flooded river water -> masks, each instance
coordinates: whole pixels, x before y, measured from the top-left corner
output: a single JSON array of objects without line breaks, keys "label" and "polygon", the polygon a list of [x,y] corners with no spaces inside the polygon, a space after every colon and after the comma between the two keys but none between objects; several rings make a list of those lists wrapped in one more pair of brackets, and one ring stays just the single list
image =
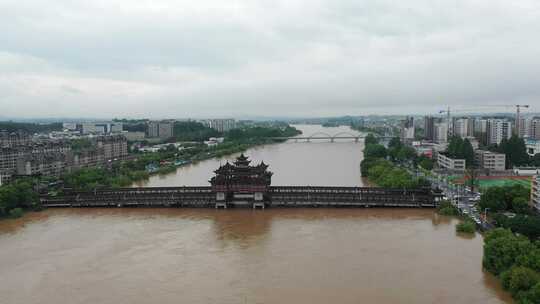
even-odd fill
[{"label": "flooded river water", "polygon": [[[272,209],[261,210],[169,209],[76,209],[52,209],[27,215],[20,219],[0,221],[0,303],[20,304],[93,303],[183,303],[196,304],[293,303],[297,304],[410,303],[512,303],[509,295],[503,291],[495,278],[481,269],[482,236],[467,237],[456,235],[454,225],[456,220],[436,215],[432,209]],[[273,183],[277,185],[362,185],[359,169],[362,143],[346,142],[286,143],[253,149],[246,154],[256,161],[264,160],[275,173]],[[221,160],[210,160],[177,170],[176,174],[151,178],[147,186],[206,185],[211,173]]]}]

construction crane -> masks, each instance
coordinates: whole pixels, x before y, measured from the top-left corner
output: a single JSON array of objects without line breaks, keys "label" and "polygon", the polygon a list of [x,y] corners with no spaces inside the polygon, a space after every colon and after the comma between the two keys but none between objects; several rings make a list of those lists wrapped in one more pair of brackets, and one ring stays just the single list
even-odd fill
[{"label": "construction crane", "polygon": [[[512,107],[516,107],[516,113],[514,133],[518,136],[520,135],[521,125],[521,108],[528,108],[531,106],[527,104],[515,104],[513,105],[481,105],[477,107],[483,108],[481,107],[485,108],[506,107],[504,108]],[[451,134],[450,128],[451,118],[451,114],[450,107],[448,107],[447,110],[443,110],[439,111],[439,115],[445,113],[447,117],[448,129],[448,136],[452,135]],[[461,109],[452,111],[455,113],[458,112],[468,112],[472,111],[479,110],[478,108],[476,109]]]},{"label": "construction crane", "polygon": [[515,126],[513,133],[518,136],[520,136],[520,132],[522,127],[521,124],[521,108],[527,108],[531,107],[527,104],[515,104],[513,105],[488,105],[488,107],[516,107]]}]

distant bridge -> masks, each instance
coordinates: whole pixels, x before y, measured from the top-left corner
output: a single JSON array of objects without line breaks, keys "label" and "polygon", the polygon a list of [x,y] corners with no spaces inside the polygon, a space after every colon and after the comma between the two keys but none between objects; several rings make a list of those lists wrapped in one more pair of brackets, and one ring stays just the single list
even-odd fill
[{"label": "distant bridge", "polygon": [[211,187],[158,187],[136,188],[104,189],[86,192],[76,191],[67,191],[61,196],[41,196],[40,200],[43,206],[48,207],[204,207],[209,208],[226,207],[247,207],[251,208],[260,207],[333,207],[436,207],[438,203],[437,195],[428,188],[416,189],[395,189],[371,187],[342,187],[320,186],[271,186],[265,194],[264,201],[260,202],[248,198],[237,201],[217,202],[216,194]]},{"label": "distant bridge", "polygon": [[[337,139],[352,139],[356,142],[359,142],[360,139],[363,139],[368,136],[364,134],[353,134],[349,132],[342,132],[331,135],[327,133],[323,132],[317,132],[309,136],[282,137],[271,137],[271,139],[280,140],[287,140],[304,141],[309,142],[312,140],[330,140],[330,142],[334,142]],[[391,139],[393,136],[383,136],[373,135],[380,139]]]}]

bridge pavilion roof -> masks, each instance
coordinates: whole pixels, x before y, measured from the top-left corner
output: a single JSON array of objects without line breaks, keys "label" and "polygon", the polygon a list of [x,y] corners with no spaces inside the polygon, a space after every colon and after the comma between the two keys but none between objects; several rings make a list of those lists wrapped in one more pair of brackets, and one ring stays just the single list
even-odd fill
[{"label": "bridge pavilion roof", "polygon": [[218,169],[214,171],[215,176],[210,179],[210,183],[214,185],[247,184],[252,185],[270,185],[273,173],[268,170],[268,165],[262,162],[257,165],[250,165],[252,161],[243,154],[241,154],[234,162],[233,164],[227,161],[224,165],[221,165]]}]

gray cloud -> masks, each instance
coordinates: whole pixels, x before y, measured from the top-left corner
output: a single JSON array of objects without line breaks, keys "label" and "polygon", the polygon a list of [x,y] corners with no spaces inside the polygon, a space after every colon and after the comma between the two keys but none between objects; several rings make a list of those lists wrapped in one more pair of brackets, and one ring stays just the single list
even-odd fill
[{"label": "gray cloud", "polygon": [[536,38],[540,30],[540,2],[533,0],[510,1],[460,0],[445,2],[422,0],[404,1],[304,0],[272,1],[138,1],[116,0],[104,1],[60,0],[50,3],[37,0],[4,0],[0,4],[0,115],[34,117],[57,116],[128,116],[183,117],[262,115],[291,115],[394,114],[434,112],[448,105],[459,107],[505,103],[528,102],[538,111],[540,96],[540,42]]}]

